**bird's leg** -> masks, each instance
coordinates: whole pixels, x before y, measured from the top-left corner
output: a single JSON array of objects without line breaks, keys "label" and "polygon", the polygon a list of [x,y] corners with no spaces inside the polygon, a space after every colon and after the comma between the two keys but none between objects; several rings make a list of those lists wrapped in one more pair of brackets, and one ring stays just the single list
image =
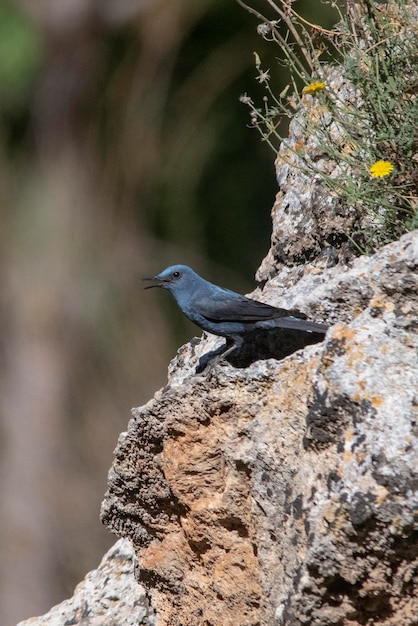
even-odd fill
[{"label": "bird's leg", "polygon": [[196,369],[196,373],[200,373],[205,370],[208,366],[213,367],[231,353],[238,348],[241,347],[244,341],[241,336],[238,335],[233,337],[227,337],[225,343],[216,350],[209,353],[205,355],[199,359],[199,363]]},{"label": "bird's leg", "polygon": [[244,342],[242,336],[238,335],[232,337],[228,337],[222,351],[216,356],[222,356],[222,360],[223,359],[234,351],[242,346]]}]

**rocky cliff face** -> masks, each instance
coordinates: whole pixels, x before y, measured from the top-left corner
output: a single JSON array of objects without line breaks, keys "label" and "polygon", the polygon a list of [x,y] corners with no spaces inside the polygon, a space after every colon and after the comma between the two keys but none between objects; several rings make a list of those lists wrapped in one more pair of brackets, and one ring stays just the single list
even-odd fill
[{"label": "rocky cliff face", "polygon": [[[257,274],[264,287],[252,296],[280,306],[301,309],[311,318],[332,324],[324,341],[310,345],[290,333],[252,337],[242,354],[202,375],[194,374],[199,358],[223,340],[209,336],[181,347],[169,370],[168,383],[147,405],[135,410],[126,432],[120,436],[102,510],[102,520],[117,535],[130,539],[135,550],[136,578],[143,585],[158,616],[158,626],[355,625],[411,626],[418,623],[418,346],[417,321],[418,300],[418,232],[414,232],[370,255],[355,258],[347,237],[355,217],[310,180],[291,169],[283,147],[277,163],[280,189],[274,210],[272,248]],[[116,623],[137,624],[137,616],[127,611]],[[48,622],[32,620],[31,624],[61,623],[52,616]],[[297,140],[297,125],[293,125],[290,136]],[[154,623],[144,612],[141,623]],[[102,624],[114,623],[102,613]]]},{"label": "rocky cliff face", "polygon": [[[418,235],[413,232],[373,256],[356,259],[350,268],[335,267],[319,272],[306,273],[294,289],[287,290],[287,298],[315,317],[338,319],[323,342],[302,349],[280,361],[268,357],[243,368],[222,364],[205,377],[193,374],[198,358],[208,347],[208,341],[183,347],[172,367],[168,383],[146,406],[135,410],[127,432],[120,437],[102,516],[111,529],[133,541],[138,559],[137,578],[146,586],[163,625],[373,624],[413,625],[418,614],[417,574],[418,570],[418,414],[417,409],[418,369],[417,312],[418,300]],[[274,280],[269,284],[270,300],[274,291]]]}]

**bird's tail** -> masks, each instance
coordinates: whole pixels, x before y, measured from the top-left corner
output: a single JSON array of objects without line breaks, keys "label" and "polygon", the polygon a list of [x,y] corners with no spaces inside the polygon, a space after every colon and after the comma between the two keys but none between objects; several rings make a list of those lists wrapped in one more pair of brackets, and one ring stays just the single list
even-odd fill
[{"label": "bird's tail", "polygon": [[306,331],[307,332],[313,332],[325,334],[329,327],[328,325],[322,323],[301,319],[291,316],[285,316],[287,317],[275,318],[275,326],[279,328],[283,328]]}]

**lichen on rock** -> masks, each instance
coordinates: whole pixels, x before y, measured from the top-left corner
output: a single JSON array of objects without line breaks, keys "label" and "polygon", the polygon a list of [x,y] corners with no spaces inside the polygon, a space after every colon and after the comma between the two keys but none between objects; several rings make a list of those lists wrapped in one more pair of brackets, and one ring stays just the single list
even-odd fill
[{"label": "lichen on rock", "polygon": [[[162,624],[354,624],[375,623],[413,625],[418,608],[413,572],[418,565],[417,536],[418,476],[417,408],[418,364],[417,350],[418,234],[413,232],[369,257],[356,258],[350,268],[337,266],[315,273],[305,308],[339,320],[328,333],[325,341],[294,353],[283,360],[260,360],[243,369],[221,364],[209,376],[195,376],[194,367],[204,343],[183,348],[167,386],[144,407],[135,410],[127,431],[119,442],[102,513],[106,525],[134,542],[138,560],[137,577],[147,587]],[[298,284],[286,294],[298,305]],[[301,292],[306,293],[306,277],[301,282]]]}]

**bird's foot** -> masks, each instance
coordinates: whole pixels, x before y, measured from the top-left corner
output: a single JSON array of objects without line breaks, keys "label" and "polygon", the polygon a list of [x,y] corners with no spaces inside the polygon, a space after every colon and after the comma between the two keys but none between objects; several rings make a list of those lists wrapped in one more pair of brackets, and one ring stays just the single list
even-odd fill
[{"label": "bird's foot", "polygon": [[207,373],[212,370],[215,366],[221,362],[238,347],[242,345],[242,341],[241,338],[236,338],[233,341],[228,338],[225,344],[221,345],[219,348],[204,355],[199,359],[198,365],[196,369],[196,373],[199,374],[203,372]]},{"label": "bird's foot", "polygon": [[223,354],[214,354],[214,351],[202,356],[199,360],[199,362],[196,368],[196,374],[200,374],[204,373],[206,374],[213,370],[219,362],[223,360]]}]

